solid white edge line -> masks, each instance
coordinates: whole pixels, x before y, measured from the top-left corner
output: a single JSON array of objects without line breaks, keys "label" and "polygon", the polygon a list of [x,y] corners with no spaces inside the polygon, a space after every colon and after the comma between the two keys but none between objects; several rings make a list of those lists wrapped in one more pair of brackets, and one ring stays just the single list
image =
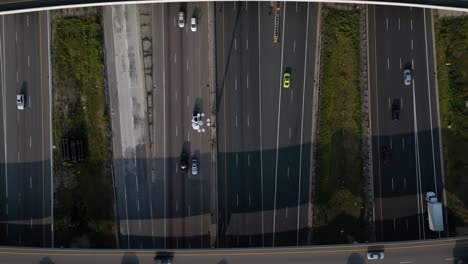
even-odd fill
[{"label": "solid white edge line", "polygon": [[419,235],[419,239],[421,239],[421,222],[423,228],[422,237],[425,237],[425,230],[424,223],[423,214],[424,210],[423,207],[422,196],[421,198],[422,189],[420,175],[420,168],[419,151],[418,132],[416,108],[415,89],[415,79],[413,79],[413,85],[412,89],[413,99],[413,109],[414,119],[413,117],[414,125],[415,150],[416,168],[415,166],[416,172],[416,183],[417,190],[416,195],[418,207],[418,219],[419,229],[418,227]]},{"label": "solid white edge line", "polygon": [[[441,169],[441,177],[442,183],[443,189],[442,187],[443,192],[442,197],[443,195],[443,203],[446,208],[447,206],[447,201],[445,187],[445,173],[444,168],[443,147],[442,136],[440,116],[439,94],[438,83],[438,78],[436,74],[435,79],[435,87],[436,109],[436,120],[438,129],[439,151],[439,157]],[[433,56],[435,71],[437,71],[437,66],[436,45],[433,45]],[[431,23],[432,36],[435,38],[434,23]],[[446,209],[445,211],[445,217],[446,223],[448,220],[448,214]],[[434,22],[434,15],[431,10],[431,18]]]},{"label": "solid white edge line", "polygon": [[[430,128],[431,142],[433,171],[434,181],[435,187],[435,191],[436,197],[438,194],[438,189],[436,173],[435,150],[434,143],[433,126],[431,96],[430,87],[430,83],[429,62],[428,51],[427,30],[426,13],[426,9],[423,10],[424,22],[425,46],[426,55],[425,60],[426,60],[427,80],[428,100],[429,110]],[[438,235],[440,239],[441,233],[442,232],[438,232]],[[434,65],[435,68],[438,65]]]},{"label": "solid white edge line", "polygon": [[[165,74],[165,59],[162,59],[163,67],[163,123],[163,134],[164,142],[163,147],[164,157],[166,157],[166,99],[165,94],[166,89]],[[164,231],[164,248],[167,248],[166,242],[167,238],[167,211],[166,190],[167,186],[166,185],[166,160],[163,163],[163,183],[164,189],[163,193],[164,199],[163,197],[164,203],[164,225],[163,223]],[[163,4],[161,8],[162,20],[162,49],[164,52],[165,46],[165,23],[164,18],[165,20],[164,11],[165,5]]]},{"label": "solid white edge line", "polygon": [[260,2],[258,2],[258,55],[258,62],[259,90],[259,126],[260,134],[259,132],[260,138],[260,165],[261,187],[261,204],[262,234],[262,247],[264,247],[264,239],[265,241],[264,234],[264,200],[263,175],[263,154],[262,131],[262,110],[261,81],[261,51],[260,22]]},{"label": "solid white edge line", "polygon": [[279,146],[280,123],[281,111],[281,104],[282,86],[281,84],[283,68],[284,43],[284,38],[286,14],[286,2],[284,2],[283,15],[282,41],[281,46],[281,56],[280,71],[279,90],[278,103],[277,132],[276,153],[275,174],[275,178],[274,197],[273,220],[272,243],[272,247],[276,246],[275,245],[276,217],[276,211],[277,189],[278,166]]},{"label": "solid white edge line", "polygon": [[[2,78],[1,82],[2,82],[3,115],[4,131],[4,142],[5,160],[4,164],[7,164],[7,143],[6,118],[6,108],[5,81],[5,55],[5,47],[4,20],[4,16],[2,16],[2,40],[0,43],[2,50],[0,61],[0,63],[2,74],[1,78]],[[6,165],[5,167],[5,187],[6,199],[8,199],[8,169]],[[7,225],[7,231],[8,229],[8,223]],[[7,210],[7,214],[8,216],[8,212]]]},{"label": "solid white edge line", "polygon": [[[45,235],[46,231],[45,229],[46,225],[45,220],[46,219],[45,214],[45,169],[44,162],[45,158],[44,143],[44,115],[43,100],[44,96],[43,89],[43,71],[42,64],[43,60],[42,53],[42,43],[41,38],[42,32],[40,24],[41,18],[41,13],[39,13],[37,17],[38,21],[39,21],[38,26],[38,30],[37,30],[39,37],[39,57],[40,57],[39,61],[40,67],[39,66],[40,73],[39,77],[40,81],[41,105],[41,144],[42,142],[41,149],[41,153],[42,163],[41,161],[42,172],[41,176],[42,180],[42,220],[43,246],[45,247],[46,242]],[[28,56],[28,68],[30,65],[30,56]],[[28,25],[29,26],[29,21]]]},{"label": "solid white edge line", "polygon": [[[378,166],[379,188],[379,194],[381,195],[382,191],[381,176],[381,161],[380,163],[381,156],[379,152],[378,159]],[[380,152],[380,139],[379,132],[380,134],[379,120],[379,116],[378,111],[376,111],[377,125],[377,138],[378,136],[377,143],[377,151]],[[374,65],[375,69],[377,69],[377,38],[375,37],[374,40]],[[380,220],[382,226],[383,224],[383,206],[382,199],[379,199],[380,205]],[[374,36],[376,36],[377,36],[376,26],[375,11],[375,7],[373,7],[373,19],[374,23],[373,24]],[[378,76],[377,71],[375,71],[375,84],[376,98],[378,98]],[[383,240],[384,238],[383,233],[383,229],[381,229],[381,239]],[[378,100],[376,100],[376,109],[380,108],[379,107]],[[368,71],[370,72],[370,70],[368,66]],[[368,76],[370,76],[369,72]],[[374,220],[375,222],[375,218],[374,216]],[[370,117],[369,120],[371,120]],[[375,206],[374,209],[375,211]]]},{"label": "solid white edge line", "polygon": [[[304,76],[303,83],[303,93],[301,121],[301,125],[300,146],[299,169],[298,192],[297,216],[297,223],[296,246],[300,245],[299,244],[299,231],[300,219],[299,221],[300,215],[300,205],[301,185],[302,163],[303,142],[303,138],[304,110],[305,99],[306,79],[307,58],[308,52],[308,41],[309,19],[309,12],[310,6],[308,2],[307,4],[306,35],[305,45],[304,68],[304,73],[303,71]],[[296,5],[296,11],[297,9],[297,3]]]}]

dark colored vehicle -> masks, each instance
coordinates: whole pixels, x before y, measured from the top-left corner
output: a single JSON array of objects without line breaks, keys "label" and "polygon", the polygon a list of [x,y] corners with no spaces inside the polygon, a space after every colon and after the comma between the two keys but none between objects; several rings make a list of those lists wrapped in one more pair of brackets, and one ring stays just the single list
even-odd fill
[{"label": "dark colored vehicle", "polygon": [[182,171],[186,171],[188,166],[188,154],[186,152],[182,152],[181,156],[180,157],[180,168]]},{"label": "dark colored vehicle", "polygon": [[156,257],[154,259],[154,264],[172,264],[173,260],[173,255],[168,253],[167,254],[163,253],[158,253]]},{"label": "dark colored vehicle", "polygon": [[383,161],[385,165],[390,165],[392,158],[392,151],[390,147],[391,146],[384,146],[383,149]]},{"label": "dark colored vehicle", "polygon": [[399,118],[400,112],[400,100],[398,99],[394,99],[392,105],[392,120],[400,120],[400,116]]}]

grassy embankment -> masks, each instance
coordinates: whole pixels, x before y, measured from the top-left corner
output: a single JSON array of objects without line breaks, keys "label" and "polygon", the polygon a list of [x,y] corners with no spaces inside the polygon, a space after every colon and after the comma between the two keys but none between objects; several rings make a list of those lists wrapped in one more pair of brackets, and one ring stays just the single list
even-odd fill
[{"label": "grassy embankment", "polygon": [[448,209],[448,226],[450,234],[454,235],[457,227],[468,227],[468,123],[468,50],[467,46],[468,40],[468,16],[463,17],[453,17],[436,20],[435,29],[437,56],[437,64],[440,110],[444,161]]},{"label": "grassy embankment", "polygon": [[[104,82],[104,68],[102,60],[102,45],[101,26],[97,16],[91,16],[84,18],[65,18],[55,21],[53,25],[54,29],[52,56],[54,83],[53,142],[56,147],[54,154],[55,199],[55,247],[65,246],[115,247],[114,231],[112,183],[111,174],[111,157],[109,145],[109,122],[106,116]],[[65,162],[60,159],[60,142],[62,138],[84,140],[86,147],[86,159],[80,162]]]},{"label": "grassy embankment", "polygon": [[364,186],[365,180],[362,172],[361,141],[361,101],[359,83],[359,13],[355,11],[343,11],[331,9],[327,9],[323,19],[323,30],[324,36],[322,66],[321,71],[320,112],[316,175],[317,175],[315,209],[315,240],[319,243],[343,243],[367,240],[367,236],[364,218]]}]

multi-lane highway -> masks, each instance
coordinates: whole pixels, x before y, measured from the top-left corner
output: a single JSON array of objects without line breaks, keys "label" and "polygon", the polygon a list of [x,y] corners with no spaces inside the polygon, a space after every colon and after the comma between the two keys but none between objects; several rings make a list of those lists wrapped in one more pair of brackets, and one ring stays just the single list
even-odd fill
[{"label": "multi-lane highway", "polygon": [[[210,94],[209,55],[208,34],[211,3],[188,3],[186,4],[159,4],[144,6],[117,6],[106,9],[104,17],[108,52],[108,67],[110,75],[111,103],[114,149],[114,174],[119,247],[124,248],[191,248],[210,247],[212,160],[210,144],[211,130],[207,125],[211,112]],[[192,128],[192,116],[195,110],[205,114],[200,132]],[[141,12],[150,17],[152,28],[140,31],[140,18]],[[149,87],[142,70],[145,66],[154,81]],[[178,16],[179,10],[185,12],[185,23],[183,27],[179,27]],[[190,22],[192,16],[197,18],[197,30],[192,32]],[[197,159],[198,165],[196,176],[192,171],[191,164],[193,159]],[[181,169],[181,158],[183,152],[186,157],[187,169]],[[147,51],[140,51],[143,41]]]},{"label": "multi-lane highway", "polygon": [[[211,180],[212,176],[211,163],[210,129],[206,126],[211,114],[209,68],[209,50],[208,39],[210,11],[213,7],[213,3],[186,3],[182,4],[159,4],[153,5],[154,26],[153,30],[154,72],[156,90],[154,94],[154,109],[155,174],[158,179],[159,186],[154,189],[153,205],[161,211],[159,216],[165,219],[162,225],[166,239],[161,247],[170,248],[191,248],[210,247],[211,202]],[[192,127],[192,116],[194,112],[205,113],[203,128],[205,132],[199,132]],[[182,152],[187,154],[188,169],[184,171],[180,168]],[[198,171],[196,176],[192,174],[191,162],[194,158],[198,161]],[[184,12],[185,24],[183,28],[179,27],[178,18],[179,11]],[[197,18],[197,32],[191,32],[190,25],[192,16]]]},{"label": "multi-lane highway", "polygon": [[[173,263],[183,264],[188,263],[221,264],[234,263],[252,264],[291,263],[321,263],[334,264],[351,263],[355,264],[374,263],[437,264],[468,264],[468,242],[465,238],[447,240],[431,241],[376,244],[369,244],[334,246],[264,249],[214,250],[196,250],[174,251]],[[0,258],[2,263],[16,264],[23,263],[51,263],[58,264],[65,263],[69,264],[82,263],[92,264],[97,263],[131,263],[150,264],[154,263],[155,251],[110,250],[71,250],[0,248]],[[366,261],[366,253],[374,250],[380,250],[384,252],[385,256],[384,260]]]},{"label": "multi-lane highway", "polygon": [[[219,247],[232,247],[298,245],[305,243],[308,238],[310,226],[308,222],[311,167],[312,92],[314,88],[317,21],[317,5],[310,3],[274,3],[227,2],[216,4],[216,28],[218,131],[218,208]],[[289,89],[282,88],[282,75],[287,70],[291,71],[291,85]],[[275,14],[279,14],[278,33],[278,41],[274,42]]]},{"label": "multi-lane highway", "polygon": [[[50,127],[51,121],[50,108],[48,14],[44,12],[4,16],[0,17],[0,69],[1,80],[0,109],[1,113],[0,132],[0,209],[0,244],[5,245],[47,247],[52,246],[51,189],[52,182],[51,167],[51,132]],[[17,109],[16,100],[16,94],[23,94],[25,99],[24,111]]]},{"label": "multi-lane highway", "polygon": [[[433,40],[431,24],[431,10],[415,8],[369,6],[369,38],[371,105],[374,180],[376,237],[378,241],[388,241],[435,238],[444,235],[429,231],[426,204],[424,200],[425,192],[436,191],[439,200],[443,201],[438,125],[437,99],[435,90]],[[407,67],[412,68],[413,76],[411,85],[405,85],[403,81],[403,71]],[[392,120],[392,105],[395,100],[400,103],[400,120]],[[386,145],[391,148],[391,161],[386,164],[383,160],[383,149]]]}]

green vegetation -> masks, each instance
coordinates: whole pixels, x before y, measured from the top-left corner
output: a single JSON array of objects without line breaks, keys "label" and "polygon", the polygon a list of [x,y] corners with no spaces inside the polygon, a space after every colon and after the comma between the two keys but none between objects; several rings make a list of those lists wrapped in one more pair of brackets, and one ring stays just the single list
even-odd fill
[{"label": "green vegetation", "polygon": [[354,11],[344,11],[326,8],[323,20],[323,31],[324,37],[321,76],[322,82],[320,94],[320,109],[319,132],[317,148],[317,161],[316,176],[317,174],[315,210],[316,243],[343,243],[367,240],[366,226],[364,219],[364,193],[363,189],[365,181],[362,171],[361,138],[361,102],[359,82],[359,13]]},{"label": "green vegetation", "polygon": [[[104,82],[104,68],[102,60],[102,48],[101,27],[97,15],[83,18],[66,18],[55,21],[53,25],[54,30],[52,51],[54,84],[53,140],[55,146],[54,157],[55,197],[55,245],[63,246],[115,247],[113,211],[113,202],[111,172],[111,162],[109,134],[109,124],[106,113]],[[65,162],[60,159],[60,143],[61,139],[84,140],[86,148],[86,159],[79,162]]]},{"label": "green vegetation", "polygon": [[467,72],[468,66],[468,16],[463,17],[450,17],[437,20],[435,26],[435,30],[437,54],[437,64],[441,124],[447,197],[448,213],[448,227],[451,235],[455,235],[457,227],[468,226],[468,116],[468,76]]}]

